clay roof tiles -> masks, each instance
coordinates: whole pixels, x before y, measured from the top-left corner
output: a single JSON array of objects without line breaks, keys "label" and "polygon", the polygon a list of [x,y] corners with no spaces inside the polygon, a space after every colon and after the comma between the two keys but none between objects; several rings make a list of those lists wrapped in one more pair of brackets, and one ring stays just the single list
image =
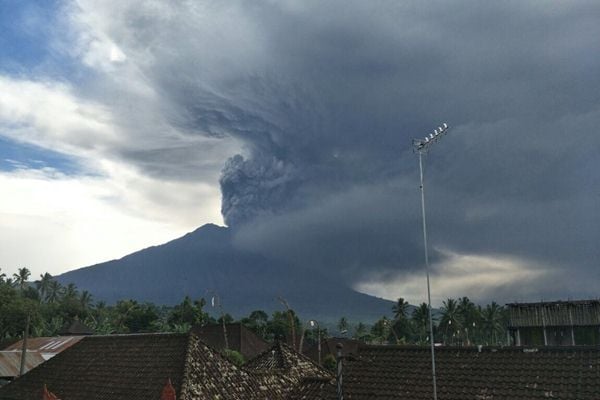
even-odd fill
[{"label": "clay roof tiles", "polygon": [[86,336],[80,342],[6,386],[0,389],[0,400],[40,400],[44,385],[62,400],[136,400],[159,399],[166,382],[169,378],[180,400],[226,399],[239,400],[261,400],[270,397],[268,388],[259,388],[249,374],[241,370],[207,346],[192,334],[145,334],[139,335]]},{"label": "clay roof tiles", "polygon": [[[600,349],[587,347],[526,349],[520,348],[485,348],[480,352],[475,348],[447,348],[436,348],[438,396],[439,400],[507,400],[562,399],[595,400],[600,399]],[[386,399],[423,400],[432,398],[430,349],[425,347],[407,346],[363,346],[359,350],[357,359],[346,361],[344,372],[344,388],[345,398],[357,400]],[[335,384],[322,384],[319,391],[316,382],[305,382],[306,390],[312,394],[307,398],[299,394],[293,399],[335,400]]]},{"label": "clay roof tiles", "polygon": [[269,388],[275,394],[277,399],[287,399],[290,394],[296,390],[299,384],[306,378],[324,379],[329,380],[333,376],[326,370],[307,357],[297,352],[285,343],[277,342],[272,347],[251,360],[242,367],[252,375],[253,375],[260,386]]}]

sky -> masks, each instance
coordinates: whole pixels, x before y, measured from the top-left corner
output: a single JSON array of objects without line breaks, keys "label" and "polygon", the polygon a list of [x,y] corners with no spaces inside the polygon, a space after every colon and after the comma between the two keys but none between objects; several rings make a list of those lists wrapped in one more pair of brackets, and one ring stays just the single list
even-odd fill
[{"label": "sky", "polygon": [[285,260],[339,279],[366,293],[416,303],[425,300],[418,164],[411,143],[447,121],[451,128],[424,158],[426,203],[434,305],[447,298],[466,295],[477,301],[530,301],[598,297],[600,218],[600,136],[597,128],[600,121],[600,4],[596,1],[544,2],[529,0],[494,2],[467,0],[442,1],[276,0],[241,1],[0,0],[0,267],[5,274],[27,266],[35,278],[45,271],[55,274],[122,256],[136,250],[168,241],[209,222],[233,228],[235,246]]}]

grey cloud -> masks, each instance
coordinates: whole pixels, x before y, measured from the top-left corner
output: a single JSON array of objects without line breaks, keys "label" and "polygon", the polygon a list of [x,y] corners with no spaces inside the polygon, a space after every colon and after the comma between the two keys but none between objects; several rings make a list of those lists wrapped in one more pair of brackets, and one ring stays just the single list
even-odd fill
[{"label": "grey cloud", "polygon": [[[595,239],[599,237],[597,153],[600,143],[595,131],[600,117],[600,62],[598,45],[600,8],[595,2],[543,5],[530,1],[485,3],[465,0],[456,2],[374,1],[205,2],[169,4],[157,14],[145,7],[127,7],[113,17],[118,21],[110,32],[160,99],[160,112],[171,128],[187,137],[232,138],[242,146],[242,153],[225,161],[220,182],[223,194],[223,213],[228,223],[238,229],[238,245],[332,272],[355,284],[373,273],[401,273],[422,267],[416,161],[409,140],[427,133],[444,120],[454,128],[426,159],[427,197],[432,244],[474,254],[504,254],[571,271],[574,285],[555,295],[576,295],[588,277],[598,278]],[[157,159],[174,170],[202,167],[182,152],[167,152]],[[139,163],[140,153],[130,152],[123,155]],[[442,254],[433,259],[443,263]]]}]

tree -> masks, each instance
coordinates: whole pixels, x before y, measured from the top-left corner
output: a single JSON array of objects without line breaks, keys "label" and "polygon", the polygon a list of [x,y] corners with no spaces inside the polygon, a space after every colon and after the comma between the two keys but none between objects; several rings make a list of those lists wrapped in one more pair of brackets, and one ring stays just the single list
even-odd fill
[{"label": "tree", "polygon": [[55,280],[51,280],[48,285],[48,289],[46,297],[46,301],[51,304],[58,302],[59,300],[62,296],[63,288],[61,284]]},{"label": "tree", "polygon": [[64,299],[76,299],[78,296],[78,291],[76,285],[73,283],[69,283],[64,289],[63,294],[62,292],[63,298]]},{"label": "tree", "polygon": [[35,281],[35,284],[40,296],[41,301],[46,301],[51,281],[52,283],[53,277],[47,272],[43,274],[40,274],[40,280]]},{"label": "tree", "polygon": [[398,298],[396,303],[392,306],[392,310],[394,314],[394,319],[398,320],[401,319],[407,319],[408,313],[409,304],[406,302],[404,298]]},{"label": "tree", "polygon": [[391,327],[391,330],[395,337],[397,342],[405,342],[413,335],[412,327],[408,318],[408,313],[409,305],[403,298],[399,298],[392,308],[394,315],[394,320]]},{"label": "tree", "polygon": [[442,314],[439,325],[443,332],[445,341],[447,344],[451,344],[460,338],[464,320],[462,315],[459,310],[458,303],[455,299],[447,299],[441,308]]},{"label": "tree", "polygon": [[411,317],[417,333],[419,343],[425,343],[427,338],[429,334],[428,330],[429,322],[429,308],[427,303],[422,303],[414,309]]},{"label": "tree", "polygon": [[371,331],[372,338],[380,343],[389,343],[391,338],[393,342],[398,343],[399,339],[396,333],[392,328],[392,322],[385,316],[380,319],[372,326]]},{"label": "tree", "polygon": [[193,302],[189,296],[185,296],[182,302],[174,307],[169,315],[167,320],[168,324],[173,326],[176,325],[189,324],[190,326],[197,325],[202,325],[208,321],[208,314],[202,310],[206,303],[206,301],[202,298]]},{"label": "tree", "polygon": [[249,329],[264,339],[266,339],[267,334],[268,314],[262,310],[255,310],[250,313],[249,316],[242,319],[241,323]]},{"label": "tree", "polygon": [[487,344],[497,344],[504,330],[504,318],[503,314],[504,312],[503,307],[500,306],[495,302],[490,303],[482,311],[482,321],[483,329]]},{"label": "tree", "polygon": [[338,330],[340,333],[345,335],[347,333],[349,326],[348,322],[346,318],[347,317],[341,317],[337,325]]},{"label": "tree", "polygon": [[79,296],[79,300],[82,306],[85,310],[88,310],[92,308],[92,295],[87,290],[83,290]]},{"label": "tree", "polygon": [[24,268],[19,268],[17,273],[13,274],[13,278],[16,285],[18,287],[22,290],[26,289],[27,284],[27,280],[29,279],[31,273],[30,272],[27,268],[23,267]]},{"label": "tree", "polygon": [[269,339],[283,339],[287,340],[289,345],[293,343],[293,333],[296,326],[302,326],[300,320],[292,309],[284,311],[275,311],[272,315],[272,317],[269,321],[267,327],[267,335]]},{"label": "tree", "polygon": [[462,318],[463,322],[462,332],[464,333],[464,344],[469,346],[475,338],[476,334],[476,330],[479,324],[480,316],[478,309],[475,305],[468,297],[464,296],[458,300],[458,306],[457,304],[458,311]]},{"label": "tree", "polygon": [[115,327],[119,333],[126,333],[149,332],[154,331],[159,318],[158,310],[154,304],[150,303],[145,303],[141,304],[134,300],[119,300],[114,308],[114,323]]},{"label": "tree", "polygon": [[360,322],[355,326],[354,337],[355,339],[363,341],[368,341],[369,339],[369,334],[367,326],[364,323]]}]

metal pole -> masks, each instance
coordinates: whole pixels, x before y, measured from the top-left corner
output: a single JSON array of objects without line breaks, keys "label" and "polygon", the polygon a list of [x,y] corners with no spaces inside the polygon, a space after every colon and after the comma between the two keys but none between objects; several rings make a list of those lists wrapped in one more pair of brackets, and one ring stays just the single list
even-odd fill
[{"label": "metal pole", "polygon": [[337,385],[336,392],[337,396],[337,400],[343,400],[343,359],[342,350],[343,346],[341,343],[337,343],[336,347],[337,349],[337,355],[336,359],[337,363],[337,370],[336,377]]},{"label": "metal pole", "polygon": [[321,336],[320,327],[317,323],[318,337],[318,364],[321,365]]},{"label": "metal pole", "polygon": [[433,399],[437,400],[436,370],[435,361],[434,339],[431,301],[430,278],[429,270],[428,249],[426,227],[425,201],[422,157],[423,151],[419,150],[420,186],[421,194],[422,216],[423,237],[424,243],[424,250],[427,282],[428,307],[430,339],[432,371],[433,395]]},{"label": "metal pole", "polygon": [[21,361],[20,365],[19,376],[22,376],[25,372],[26,360],[28,335],[30,322],[30,316],[28,313],[27,317],[25,330],[24,331],[22,348]]}]

